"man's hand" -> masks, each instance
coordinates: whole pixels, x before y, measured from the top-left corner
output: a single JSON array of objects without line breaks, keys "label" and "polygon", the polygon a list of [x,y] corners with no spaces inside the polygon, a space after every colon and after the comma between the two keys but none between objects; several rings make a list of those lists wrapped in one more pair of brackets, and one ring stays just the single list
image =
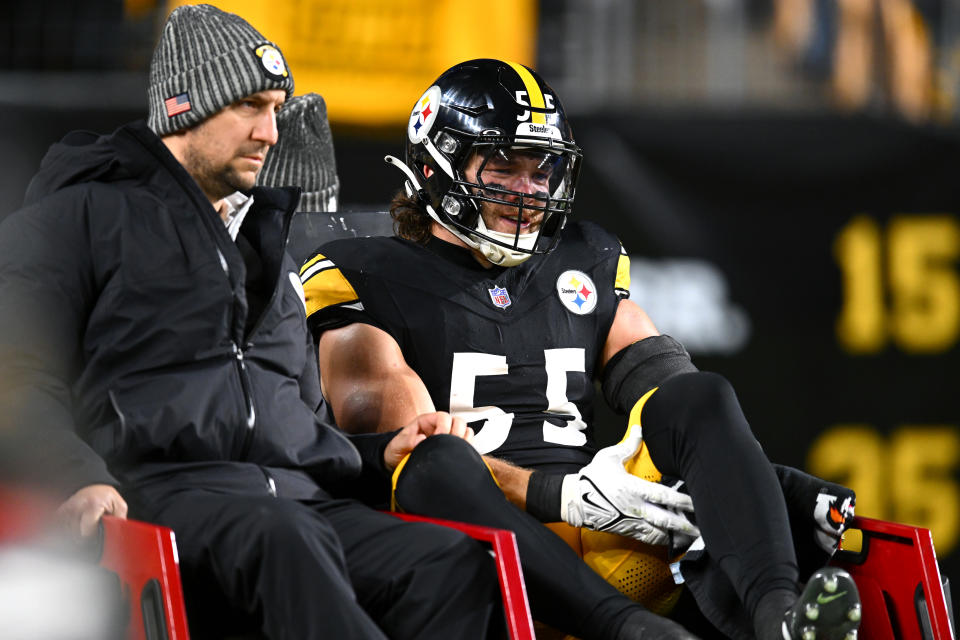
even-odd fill
[{"label": "man's hand", "polygon": [[561,498],[561,513],[563,520],[574,526],[609,532],[633,538],[649,544],[683,547],[700,535],[698,528],[689,521],[683,512],[694,512],[691,497],[664,485],[648,481],[628,473],[623,464],[639,450],[642,441],[640,425],[631,425],[627,436],[618,444],[600,450],[591,462],[578,473],[564,477]]},{"label": "man's hand", "polygon": [[472,443],[474,435],[473,429],[467,426],[461,418],[456,418],[445,412],[433,412],[418,416],[410,423],[403,427],[400,431],[387,445],[384,452],[384,460],[387,468],[392,471],[399,463],[407,455],[422,441],[432,435],[449,434]]},{"label": "man's hand", "polygon": [[122,519],[126,518],[128,508],[126,503],[116,489],[109,485],[95,484],[86,486],[75,493],[57,509],[57,518],[61,525],[70,533],[79,533],[82,537],[91,535],[97,530],[97,525],[103,515],[111,515]]}]

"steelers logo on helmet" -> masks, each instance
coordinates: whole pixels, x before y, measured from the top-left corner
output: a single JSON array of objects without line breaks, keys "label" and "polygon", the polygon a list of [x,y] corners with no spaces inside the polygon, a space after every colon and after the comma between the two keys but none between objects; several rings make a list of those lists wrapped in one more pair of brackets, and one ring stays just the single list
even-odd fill
[{"label": "steelers logo on helmet", "polygon": [[261,64],[267,76],[277,80],[287,77],[289,75],[282,55],[278,49],[268,44],[264,44],[257,47],[254,52],[256,56],[260,59]]},{"label": "steelers logo on helmet", "polygon": [[430,132],[440,107],[442,93],[440,87],[433,85],[422,95],[413,108],[408,126],[408,138],[414,145],[424,140]]},{"label": "steelers logo on helmet", "polygon": [[585,315],[590,313],[596,308],[598,295],[594,283],[585,273],[575,270],[569,270],[562,273],[558,278],[556,284],[558,296],[565,308],[577,315]]},{"label": "steelers logo on helmet", "polygon": [[550,124],[544,123],[523,122],[517,126],[516,133],[517,137],[527,137],[550,138],[558,140],[562,140],[562,136],[560,130],[556,127]]}]

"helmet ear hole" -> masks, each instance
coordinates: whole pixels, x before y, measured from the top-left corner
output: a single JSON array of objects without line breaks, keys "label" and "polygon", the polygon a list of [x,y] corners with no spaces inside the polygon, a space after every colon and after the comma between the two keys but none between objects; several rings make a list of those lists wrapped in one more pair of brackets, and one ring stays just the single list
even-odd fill
[{"label": "helmet ear hole", "polygon": [[437,140],[437,147],[440,151],[449,156],[454,155],[459,150],[460,144],[453,136],[446,132],[441,132]]},{"label": "helmet ear hole", "polygon": [[458,199],[448,194],[444,196],[441,205],[444,212],[448,215],[454,218],[459,218],[462,212],[462,205]]}]

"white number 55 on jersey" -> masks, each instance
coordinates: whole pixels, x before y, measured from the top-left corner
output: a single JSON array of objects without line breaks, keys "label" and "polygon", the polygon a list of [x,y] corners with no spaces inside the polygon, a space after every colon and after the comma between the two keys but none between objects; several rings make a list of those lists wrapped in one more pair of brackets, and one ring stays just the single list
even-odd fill
[{"label": "white number 55 on jersey", "polygon": [[[449,403],[450,413],[469,422],[485,420],[473,443],[479,453],[488,453],[499,447],[506,441],[515,415],[495,406],[474,407],[475,384],[477,376],[507,375],[509,369],[505,356],[471,352],[457,352],[453,358]],[[583,348],[558,348],[544,350],[547,379],[546,394],[548,405],[545,412],[567,417],[565,426],[559,427],[548,422],[543,422],[543,438],[545,442],[577,447],[586,444],[586,425],[576,405],[567,398],[567,372],[585,372],[585,356]]]}]

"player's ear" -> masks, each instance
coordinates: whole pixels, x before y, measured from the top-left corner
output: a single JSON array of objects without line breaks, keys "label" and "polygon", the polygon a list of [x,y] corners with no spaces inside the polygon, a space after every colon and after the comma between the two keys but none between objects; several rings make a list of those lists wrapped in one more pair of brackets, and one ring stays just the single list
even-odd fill
[{"label": "player's ear", "polygon": [[423,174],[425,178],[429,178],[433,175],[434,171],[429,166],[425,165],[423,167]]}]

